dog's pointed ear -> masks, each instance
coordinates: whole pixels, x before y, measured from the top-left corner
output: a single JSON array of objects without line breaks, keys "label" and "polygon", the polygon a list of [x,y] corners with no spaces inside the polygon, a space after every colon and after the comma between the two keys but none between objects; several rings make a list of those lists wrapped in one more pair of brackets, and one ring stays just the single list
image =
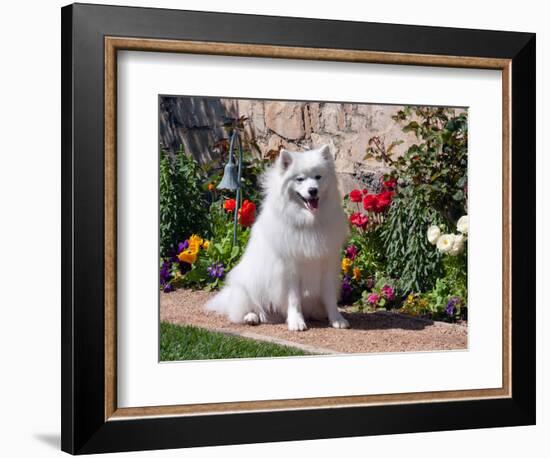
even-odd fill
[{"label": "dog's pointed ear", "polygon": [[319,153],[324,160],[332,162],[333,161],[333,157],[331,153],[329,145],[325,144],[319,148]]},{"label": "dog's pointed ear", "polygon": [[286,171],[292,163],[293,159],[290,151],[283,149],[281,149],[279,153],[278,164],[279,168],[283,171]]}]

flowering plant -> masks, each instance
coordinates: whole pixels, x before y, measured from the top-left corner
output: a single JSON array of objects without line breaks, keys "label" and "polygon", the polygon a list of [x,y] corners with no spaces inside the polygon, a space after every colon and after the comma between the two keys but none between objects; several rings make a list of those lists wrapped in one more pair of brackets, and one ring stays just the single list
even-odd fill
[{"label": "flowering plant", "polygon": [[195,233],[187,239],[177,244],[177,249],[171,252],[170,256],[162,261],[160,271],[160,286],[164,292],[169,292],[173,291],[175,287],[181,284],[186,276],[193,268],[199,257],[200,251],[204,252],[208,250],[210,242],[202,238]]},{"label": "flowering plant", "polygon": [[375,310],[378,308],[389,308],[395,305],[399,302],[399,298],[395,286],[390,285],[387,278],[381,277],[371,289],[370,291],[367,290],[363,292],[362,302],[363,306]]},{"label": "flowering plant", "polygon": [[220,287],[227,273],[238,261],[244,250],[250,234],[249,226],[254,222],[256,207],[252,201],[245,200],[238,214],[239,222],[244,229],[238,232],[238,243],[233,246],[233,212],[235,208],[235,199],[224,199],[226,200],[213,202],[210,209],[212,238],[208,241],[195,233],[177,245],[177,249],[161,262],[160,283],[163,292],[169,292],[178,287],[200,287],[209,290]]},{"label": "flowering plant", "polygon": [[[396,180],[392,178],[386,179],[383,176],[381,181],[383,188],[381,192],[377,193],[371,193],[366,189],[353,189],[344,199],[354,205],[347,206],[350,212],[349,219],[350,224],[355,227],[360,229],[364,232],[368,229],[380,224],[384,222],[383,214],[386,213],[391,205],[397,184]],[[363,211],[367,212],[366,215]]]},{"label": "flowering plant", "polygon": [[370,292],[374,285],[374,276],[383,272],[384,254],[384,248],[380,239],[380,230],[385,220],[386,215],[390,208],[397,184],[395,180],[390,177],[381,177],[381,191],[376,193],[371,193],[366,189],[354,189],[344,198],[347,209],[351,232],[351,236],[347,245],[344,249],[342,261],[342,280],[341,301],[345,304],[359,303],[364,292]]},{"label": "flowering plant", "polygon": [[468,227],[468,215],[464,215],[458,220],[457,225],[458,234],[446,233],[448,234],[442,234],[439,226],[435,225],[430,226],[427,231],[427,238],[430,243],[436,246],[440,252],[452,256],[457,256],[463,253],[467,239]]}]

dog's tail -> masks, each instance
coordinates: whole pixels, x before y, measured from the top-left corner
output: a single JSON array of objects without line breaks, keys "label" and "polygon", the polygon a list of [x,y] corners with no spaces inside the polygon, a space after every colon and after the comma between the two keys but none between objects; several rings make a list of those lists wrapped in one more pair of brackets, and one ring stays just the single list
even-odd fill
[{"label": "dog's tail", "polygon": [[234,323],[242,323],[246,314],[251,311],[251,303],[248,294],[244,288],[238,285],[226,285],[223,289],[205,304],[205,309],[214,312],[225,315]]}]

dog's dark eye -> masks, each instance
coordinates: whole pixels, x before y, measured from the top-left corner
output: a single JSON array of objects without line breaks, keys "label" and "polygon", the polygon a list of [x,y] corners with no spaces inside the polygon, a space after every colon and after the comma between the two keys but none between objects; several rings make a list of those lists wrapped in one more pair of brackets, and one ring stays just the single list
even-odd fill
[{"label": "dog's dark eye", "polygon": [[297,177],[296,180],[298,182],[302,182],[306,179],[303,177]]},{"label": "dog's dark eye", "polygon": [[315,178],[317,180],[319,180],[323,177],[320,175],[316,175]]}]

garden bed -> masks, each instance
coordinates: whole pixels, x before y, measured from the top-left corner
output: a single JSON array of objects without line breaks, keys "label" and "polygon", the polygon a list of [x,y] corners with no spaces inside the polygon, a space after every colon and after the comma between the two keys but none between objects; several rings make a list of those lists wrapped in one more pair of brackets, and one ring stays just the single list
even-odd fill
[{"label": "garden bed", "polygon": [[181,325],[186,325],[256,340],[268,341],[301,349],[308,349],[310,353],[363,353],[452,350],[460,350],[467,349],[467,326],[463,324],[452,324],[416,318],[394,312],[351,313],[342,308],[343,315],[350,321],[351,330],[340,330],[331,328],[324,322],[308,322],[309,329],[304,332],[289,332],[285,324],[268,324],[252,327],[245,325],[232,324],[224,317],[204,310],[203,306],[213,293],[205,291],[196,291],[188,289],[179,289],[168,294],[160,292],[160,321]]}]

